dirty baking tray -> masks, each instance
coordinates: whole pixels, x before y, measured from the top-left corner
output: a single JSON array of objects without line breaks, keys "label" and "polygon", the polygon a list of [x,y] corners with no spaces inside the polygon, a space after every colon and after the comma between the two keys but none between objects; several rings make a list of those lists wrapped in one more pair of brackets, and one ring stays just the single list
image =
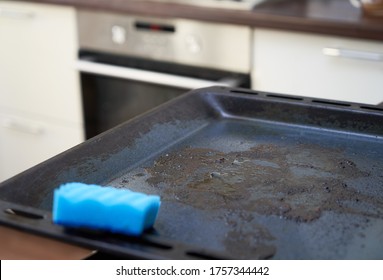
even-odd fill
[{"label": "dirty baking tray", "polygon": [[[0,223],[95,249],[125,258],[223,258],[326,259],[383,259],[383,110],[378,107],[279,95],[225,88],[213,87],[188,93],[90,140],[27,171],[1,184],[0,189],[1,206]],[[154,228],[139,239],[104,233],[67,230],[50,222],[53,189],[63,183],[72,181],[100,184],[160,195],[163,202]]]}]

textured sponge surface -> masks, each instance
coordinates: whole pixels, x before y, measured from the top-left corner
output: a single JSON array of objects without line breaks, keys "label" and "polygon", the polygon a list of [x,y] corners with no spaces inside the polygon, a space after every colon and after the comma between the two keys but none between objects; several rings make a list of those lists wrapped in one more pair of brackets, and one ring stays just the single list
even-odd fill
[{"label": "textured sponge surface", "polygon": [[118,233],[133,235],[140,235],[146,229],[152,227],[157,216],[160,204],[160,197],[155,195],[149,195],[124,189],[119,189],[112,187],[85,184],[81,183],[68,183],[61,186],[54,191],[53,214],[53,222],[62,225],[69,227],[98,229]]}]

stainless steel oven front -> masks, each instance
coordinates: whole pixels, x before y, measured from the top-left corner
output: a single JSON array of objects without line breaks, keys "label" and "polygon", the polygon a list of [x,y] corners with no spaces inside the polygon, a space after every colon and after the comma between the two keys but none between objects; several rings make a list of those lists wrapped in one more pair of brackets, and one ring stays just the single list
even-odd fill
[{"label": "stainless steel oven front", "polygon": [[82,96],[86,137],[90,138],[129,119],[163,103],[192,89],[215,85],[232,86],[250,88],[250,52],[251,33],[250,28],[243,26],[202,22],[180,19],[146,18],[112,13],[78,10],[79,39],[80,44],[79,59],[76,66],[81,73]]}]

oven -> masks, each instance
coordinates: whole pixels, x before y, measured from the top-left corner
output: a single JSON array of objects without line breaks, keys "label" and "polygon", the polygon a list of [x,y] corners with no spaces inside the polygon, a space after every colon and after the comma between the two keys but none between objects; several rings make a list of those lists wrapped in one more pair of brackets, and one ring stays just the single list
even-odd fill
[{"label": "oven", "polygon": [[82,97],[86,139],[90,138],[190,90],[215,85],[250,88],[250,51],[251,33],[250,28],[243,26],[211,23],[180,19],[138,17],[120,14],[78,10],[79,42],[80,46],[79,57],[76,65],[81,74]]}]

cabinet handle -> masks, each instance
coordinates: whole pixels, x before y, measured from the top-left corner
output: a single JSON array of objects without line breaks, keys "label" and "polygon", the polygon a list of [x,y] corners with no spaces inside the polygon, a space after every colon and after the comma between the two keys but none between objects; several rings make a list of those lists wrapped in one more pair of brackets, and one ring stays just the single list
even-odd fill
[{"label": "cabinet handle", "polygon": [[369,61],[382,62],[383,60],[383,53],[364,51],[347,49],[341,48],[336,48],[326,47],[322,49],[323,54],[328,56],[337,57],[341,57],[353,59],[367,60]]},{"label": "cabinet handle", "polygon": [[18,9],[8,8],[4,7],[0,7],[0,17],[16,19],[32,19],[34,16],[35,18],[35,13],[31,11]]},{"label": "cabinet handle", "polygon": [[44,129],[42,126],[34,124],[30,124],[25,122],[21,122],[9,119],[5,119],[4,121],[3,119],[2,126],[5,128],[15,130],[21,132],[30,134],[35,135],[41,135],[44,133]]}]

